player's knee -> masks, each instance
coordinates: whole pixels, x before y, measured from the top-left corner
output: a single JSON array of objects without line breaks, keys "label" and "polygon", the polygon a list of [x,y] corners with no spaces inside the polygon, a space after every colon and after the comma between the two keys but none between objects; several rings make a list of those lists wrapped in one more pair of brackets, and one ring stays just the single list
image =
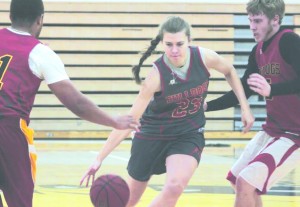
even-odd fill
[{"label": "player's knee", "polygon": [[256,192],[255,190],[257,189],[250,184],[244,179],[242,177],[238,176],[236,182],[235,188],[236,192],[243,193],[252,193]]},{"label": "player's knee", "polygon": [[185,185],[179,180],[175,179],[173,180],[172,180],[166,183],[164,189],[167,193],[175,197],[179,197],[182,193],[185,187]]}]

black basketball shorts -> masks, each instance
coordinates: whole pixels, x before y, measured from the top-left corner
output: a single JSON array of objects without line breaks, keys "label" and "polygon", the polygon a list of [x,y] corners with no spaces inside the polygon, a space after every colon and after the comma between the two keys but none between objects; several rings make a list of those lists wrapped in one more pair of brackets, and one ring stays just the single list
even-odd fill
[{"label": "black basketball shorts", "polygon": [[129,175],[136,180],[144,182],[149,180],[152,175],[157,174],[155,175],[166,173],[166,158],[171,155],[176,154],[180,154],[189,155],[195,158],[199,164],[201,156],[202,151],[205,145],[203,133],[199,132],[194,133],[186,134],[179,137],[175,137],[171,139],[147,139],[133,138],[131,150],[131,156],[127,168]]}]

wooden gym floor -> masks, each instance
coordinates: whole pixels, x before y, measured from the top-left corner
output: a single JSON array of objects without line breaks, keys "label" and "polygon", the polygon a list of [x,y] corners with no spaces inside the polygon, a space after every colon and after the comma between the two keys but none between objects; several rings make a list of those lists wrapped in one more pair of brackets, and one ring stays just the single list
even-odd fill
[{"label": "wooden gym floor", "polygon": [[[38,153],[38,162],[37,181],[34,196],[34,207],[92,207],[89,197],[89,188],[83,187],[79,187],[79,182],[83,174],[95,157],[103,142],[101,141],[36,141],[36,146]],[[188,187],[178,202],[178,207],[233,207],[234,195],[229,183],[225,179],[228,170],[240,153],[246,142],[247,141],[232,141],[231,143],[223,141],[218,141],[212,142],[207,141],[207,146],[203,154],[202,160]],[[273,188],[268,195],[263,196],[264,207],[300,207],[300,169],[298,168],[292,172],[282,181]],[[97,176],[107,173],[115,173],[120,175],[125,179],[127,175],[126,166],[128,160],[130,147],[130,141],[125,141],[107,158],[98,172]],[[164,182],[164,175],[153,177],[138,207],[146,207],[150,202],[159,192]]]}]

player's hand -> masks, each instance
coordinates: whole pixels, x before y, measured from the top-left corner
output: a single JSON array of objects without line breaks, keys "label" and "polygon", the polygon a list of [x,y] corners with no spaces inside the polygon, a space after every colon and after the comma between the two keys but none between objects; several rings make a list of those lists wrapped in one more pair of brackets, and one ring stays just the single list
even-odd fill
[{"label": "player's hand", "polygon": [[81,179],[80,184],[81,187],[83,183],[86,179],[86,187],[88,187],[91,176],[92,178],[92,183],[93,183],[95,179],[95,175],[96,173],[99,169],[102,163],[101,161],[100,163],[100,161],[96,159],[93,164],[92,164],[88,170]]},{"label": "player's hand", "polygon": [[252,127],[255,120],[254,116],[253,115],[250,110],[243,110],[242,113],[242,118],[243,128],[242,132],[245,133],[247,133]]},{"label": "player's hand", "polygon": [[123,116],[118,116],[114,117],[115,123],[115,125],[113,127],[117,129],[123,130],[124,129],[132,129],[136,131],[139,131],[140,123],[133,118],[132,116],[128,115],[121,115]]},{"label": "player's hand", "polygon": [[259,94],[265,97],[266,97],[270,96],[271,88],[270,84],[267,81],[264,77],[257,73],[253,73],[255,74],[251,74],[247,80],[248,86],[249,84],[250,89]]}]

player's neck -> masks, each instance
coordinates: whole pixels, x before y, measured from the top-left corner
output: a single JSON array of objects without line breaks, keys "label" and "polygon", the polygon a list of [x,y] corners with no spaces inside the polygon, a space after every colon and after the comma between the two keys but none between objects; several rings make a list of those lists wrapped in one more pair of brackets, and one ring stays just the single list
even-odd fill
[{"label": "player's neck", "polygon": [[30,29],[29,28],[16,25],[13,25],[12,23],[11,28],[11,29],[17,32],[23,32],[30,33]]}]

